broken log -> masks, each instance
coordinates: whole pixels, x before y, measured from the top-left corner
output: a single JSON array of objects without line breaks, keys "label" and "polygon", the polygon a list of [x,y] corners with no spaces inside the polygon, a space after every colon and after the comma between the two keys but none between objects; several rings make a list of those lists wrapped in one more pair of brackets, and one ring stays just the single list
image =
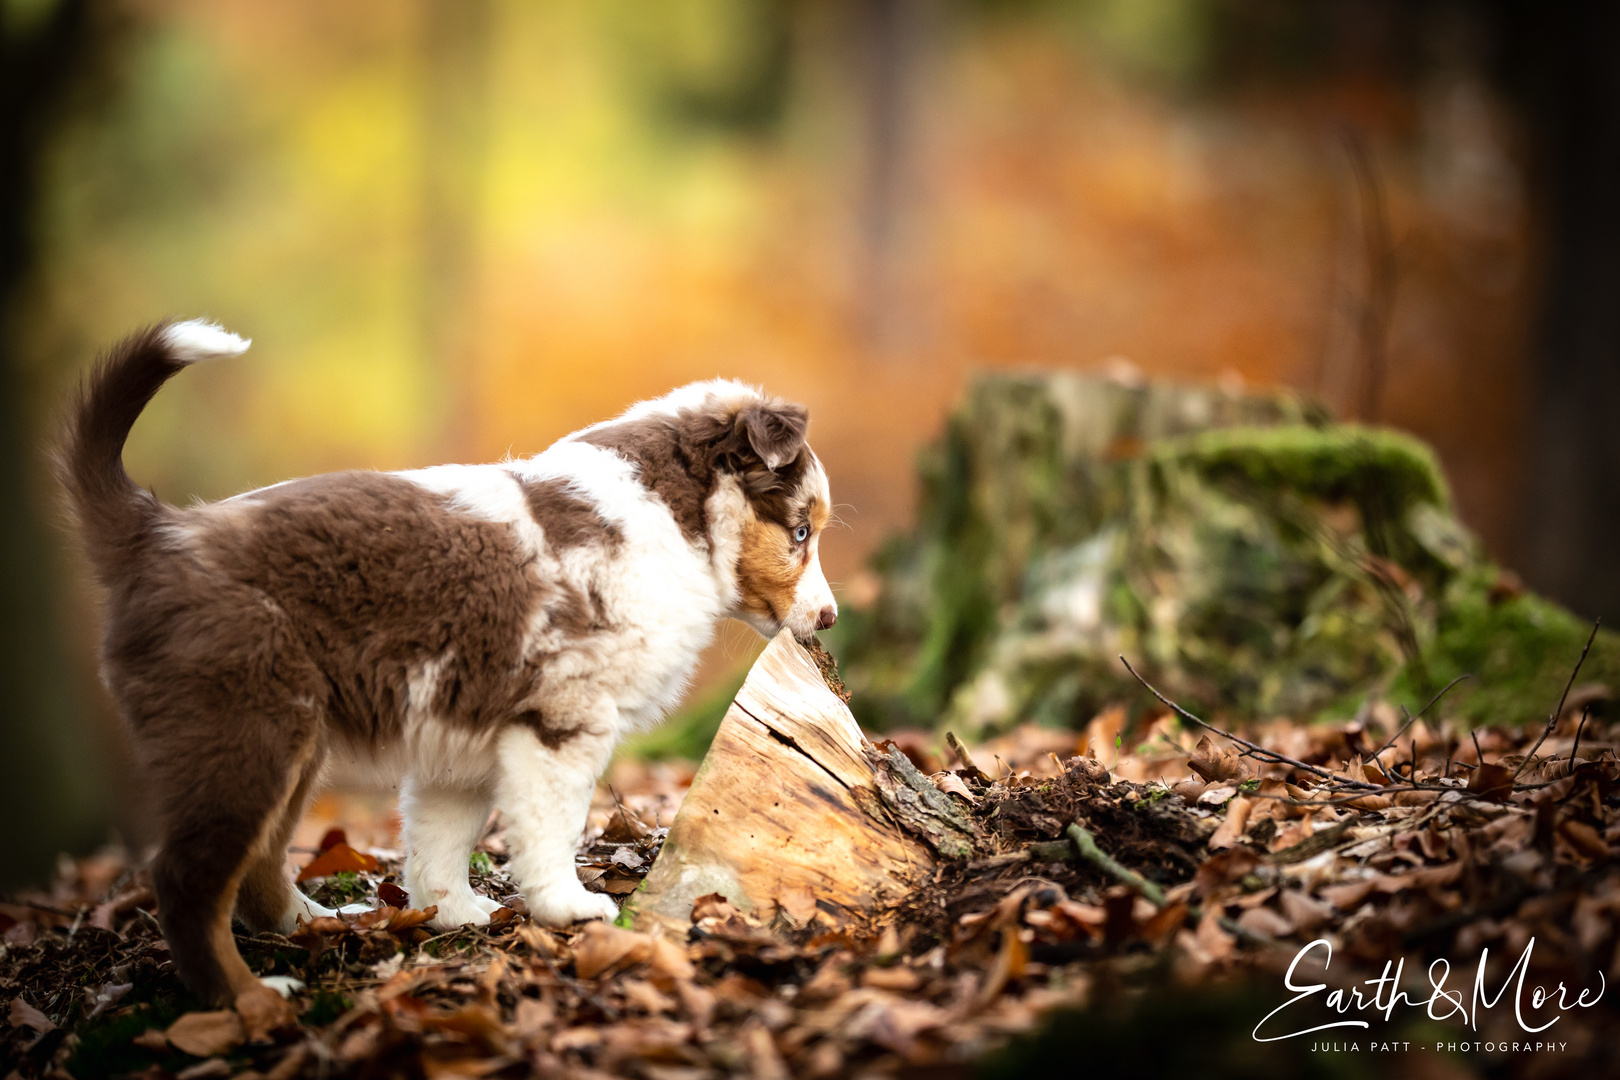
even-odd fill
[{"label": "broken log", "polygon": [[715,892],[758,918],[791,926],[843,924],[902,897],[931,874],[939,858],[961,858],[971,853],[971,820],[893,747],[877,748],[866,740],[845,704],[829,689],[810,654],[785,631],[772,640],[756,662],[722,722],[647,878],[626,904],[623,919],[639,930],[669,933],[685,940],[695,899]]}]

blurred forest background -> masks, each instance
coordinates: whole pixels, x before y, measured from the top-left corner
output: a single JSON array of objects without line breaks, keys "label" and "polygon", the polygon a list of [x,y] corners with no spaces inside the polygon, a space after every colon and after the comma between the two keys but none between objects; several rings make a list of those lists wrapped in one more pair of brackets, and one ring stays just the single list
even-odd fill
[{"label": "blurred forest background", "polygon": [[[823,546],[828,573],[859,603],[863,559],[912,512],[913,459],[974,371],[1043,366],[1300,389],[1342,416],[1396,426],[1429,440],[1447,468],[1461,515],[1526,582],[1587,616],[1620,615],[1620,564],[1608,556],[1620,499],[1620,71],[1620,10],[1609,4],[1371,0],[665,0],[661,3],[383,0],[0,0],[0,761],[0,885],[39,876],[59,849],[87,849],[139,817],[136,787],[94,668],[95,600],[68,542],[43,460],[64,394],[100,347],[158,317],[208,315],[256,342],[243,360],[190,372],[161,395],[134,432],[131,472],[169,501],[214,498],[295,475],[343,467],[394,468],[535,452],[560,435],[689,379],[729,374],[806,403],[849,528]],[[740,665],[754,647],[739,633],[717,646],[710,679]]]}]

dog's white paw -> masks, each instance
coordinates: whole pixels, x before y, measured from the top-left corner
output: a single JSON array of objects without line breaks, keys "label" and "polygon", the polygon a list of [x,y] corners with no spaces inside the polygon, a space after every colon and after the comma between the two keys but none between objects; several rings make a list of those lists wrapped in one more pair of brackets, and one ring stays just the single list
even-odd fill
[{"label": "dog's white paw", "polygon": [[525,897],[533,920],[542,925],[561,927],[583,920],[601,919],[611,922],[619,916],[619,907],[608,894],[591,892],[577,885],[570,889],[565,887],[541,892]]},{"label": "dog's white paw", "polygon": [[291,900],[280,921],[278,928],[282,934],[290,934],[296,930],[299,920],[308,923],[319,917],[334,917],[339,913],[314,901],[305,895],[295,885]]},{"label": "dog's white paw", "polygon": [[290,998],[293,993],[306,988],[306,984],[301,980],[288,976],[266,976],[259,979],[262,984],[270,989],[275,991],[284,998]]},{"label": "dog's white paw", "polygon": [[[430,925],[441,931],[446,931],[466,925],[483,926],[489,923],[491,913],[502,905],[473,893],[468,889],[464,893],[450,894],[434,901],[438,909],[436,916],[430,921]],[[416,894],[412,892],[413,902]]]},{"label": "dog's white paw", "polygon": [[493,915],[494,912],[501,909],[504,905],[501,902],[476,894],[474,896],[474,902],[483,910],[486,915]]}]

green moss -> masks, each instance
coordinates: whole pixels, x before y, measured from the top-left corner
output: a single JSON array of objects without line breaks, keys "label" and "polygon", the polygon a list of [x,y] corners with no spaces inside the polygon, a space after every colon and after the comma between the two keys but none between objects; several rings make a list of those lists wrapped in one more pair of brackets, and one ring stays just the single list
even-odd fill
[{"label": "green moss", "polygon": [[[1492,593],[1497,571],[1486,565],[1466,575],[1453,586],[1433,642],[1424,655],[1428,681],[1421,681],[1409,665],[1396,674],[1386,697],[1415,711],[1441,686],[1463,673],[1473,677],[1450,692],[1441,713],[1480,725],[1533,723],[1542,721],[1555,708],[1592,628],[1558,605],[1529,593],[1511,596]],[[1620,687],[1620,635],[1600,629],[1577,681]]]},{"label": "green moss", "polygon": [[84,1025],[77,1030],[79,1042],[68,1065],[68,1072],[77,1077],[110,1076],[140,1072],[156,1065],[175,1073],[195,1060],[176,1050],[156,1051],[132,1044],[132,1040],[149,1029],[165,1029],[183,1014],[185,1008],[173,1002],[153,1002],[139,1005],[127,1013],[99,1018]]},{"label": "green moss", "polygon": [[369,894],[369,887],[356,871],[341,871],[319,881],[311,891],[311,898],[328,907],[340,907],[346,904],[365,900]]},{"label": "green moss", "polygon": [[313,1027],[323,1027],[333,1022],[349,1010],[353,1004],[351,999],[340,993],[322,989],[316,992],[310,1005],[300,1019],[303,1024]]},{"label": "green moss", "polygon": [[1163,441],[1152,446],[1149,459],[1159,462],[1176,461],[1191,465],[1215,481],[1236,479],[1258,488],[1289,491],[1329,501],[1380,502],[1387,506],[1392,517],[1401,517],[1417,502],[1449,507],[1449,493],[1434,453],[1421,441],[1398,432],[1348,425],[1327,426],[1287,425],[1263,428],[1228,428]]}]

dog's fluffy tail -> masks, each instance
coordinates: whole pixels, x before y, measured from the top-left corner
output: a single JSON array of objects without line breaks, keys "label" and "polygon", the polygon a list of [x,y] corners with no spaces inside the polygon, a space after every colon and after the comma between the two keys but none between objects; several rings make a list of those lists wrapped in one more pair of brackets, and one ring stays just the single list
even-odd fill
[{"label": "dog's fluffy tail", "polygon": [[111,349],[87,377],[70,409],[65,433],[57,459],[57,473],[67,492],[91,559],[107,583],[121,561],[119,555],[140,544],[164,509],[154,495],[138,487],[123,469],[122,452],[132,426],[160,387],[179,370],[195,362],[240,355],[250,343],[205,320],[160,324],[133,335]]}]

